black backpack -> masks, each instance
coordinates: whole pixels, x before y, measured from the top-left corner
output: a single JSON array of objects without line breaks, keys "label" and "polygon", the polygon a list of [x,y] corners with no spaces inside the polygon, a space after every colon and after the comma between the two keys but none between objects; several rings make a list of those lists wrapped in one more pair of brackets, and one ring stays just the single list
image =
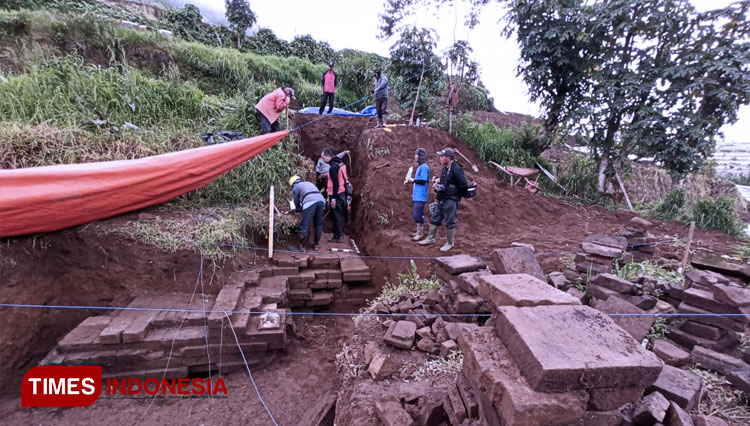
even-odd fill
[{"label": "black backpack", "polygon": [[476,182],[472,181],[466,188],[461,195],[462,198],[470,199],[475,197],[477,192],[477,186]]}]

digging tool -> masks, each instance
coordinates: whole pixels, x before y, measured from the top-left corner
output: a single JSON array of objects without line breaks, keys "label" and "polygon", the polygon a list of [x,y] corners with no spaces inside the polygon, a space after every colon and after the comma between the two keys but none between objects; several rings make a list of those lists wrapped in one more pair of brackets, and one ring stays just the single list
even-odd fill
[{"label": "digging tool", "polygon": [[356,253],[353,249],[349,249],[333,248],[328,249],[331,250],[333,252],[341,252],[352,253]]},{"label": "digging tool", "polygon": [[454,148],[454,152],[458,153],[459,155],[471,165],[472,169],[475,173],[479,173],[479,171],[478,167],[474,164],[465,156],[459,151],[458,150]]},{"label": "digging tool", "polygon": [[380,169],[386,167],[390,166],[389,162],[385,162],[387,163],[380,164],[374,167],[373,170],[375,171]]}]

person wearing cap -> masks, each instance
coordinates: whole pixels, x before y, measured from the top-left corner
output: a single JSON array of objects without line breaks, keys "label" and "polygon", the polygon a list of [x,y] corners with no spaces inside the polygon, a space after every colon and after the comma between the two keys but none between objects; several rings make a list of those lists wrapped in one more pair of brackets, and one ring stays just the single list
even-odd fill
[{"label": "person wearing cap", "polygon": [[333,218],[333,237],[326,241],[334,243],[339,243],[343,242],[344,211],[347,207],[346,194],[346,188],[345,184],[348,180],[346,166],[339,157],[335,156],[330,148],[324,148],[321,155],[324,161],[330,165],[328,176],[327,191]]},{"label": "person wearing cap", "polygon": [[314,249],[318,250],[322,231],[323,216],[325,208],[325,199],[315,185],[310,182],[304,181],[298,176],[293,176],[288,180],[293,189],[293,201],[296,211],[302,213],[298,242],[296,246],[292,247],[293,251],[305,252],[308,240],[311,224],[314,224]]},{"label": "person wearing cap", "polygon": [[416,232],[412,237],[412,241],[418,241],[424,237],[424,207],[428,199],[428,191],[427,186],[430,179],[430,170],[427,164],[427,151],[423,148],[416,148],[414,156],[414,160],[418,167],[414,178],[408,177],[406,183],[413,182],[414,184],[412,195],[413,213],[413,218],[416,223]]},{"label": "person wearing cap", "polygon": [[[324,161],[322,157],[320,157],[316,165],[316,185],[318,189],[322,190],[327,187],[328,173],[329,173],[330,165]],[[345,155],[350,153],[350,150],[345,150],[336,155],[339,159],[343,159]]]},{"label": "person wearing cap", "polygon": [[296,99],[293,88],[278,88],[264,97],[255,105],[260,124],[261,130],[261,134],[265,134],[271,131],[276,132],[280,130],[279,119],[282,112],[288,108],[290,101]]},{"label": "person wearing cap", "polygon": [[376,69],[373,74],[376,80],[373,92],[375,97],[378,122],[378,127],[385,127],[386,121],[388,98],[388,78],[382,74],[380,70]]},{"label": "person wearing cap", "polygon": [[461,194],[465,192],[468,187],[468,183],[462,169],[455,160],[455,154],[453,149],[446,148],[436,153],[437,154],[443,167],[441,173],[439,182],[435,184],[434,188],[437,195],[438,207],[435,214],[431,218],[428,236],[417,244],[422,245],[434,244],[438,228],[444,221],[446,228],[446,242],[440,249],[440,251],[449,251],[454,245],[455,230],[458,206]]},{"label": "person wearing cap", "polygon": [[323,73],[322,77],[323,93],[321,97],[321,102],[319,110],[319,114],[323,114],[326,102],[330,103],[329,104],[328,114],[331,114],[334,103],[334,96],[337,83],[337,76],[334,70],[334,64],[331,60],[328,64],[328,70]]}]

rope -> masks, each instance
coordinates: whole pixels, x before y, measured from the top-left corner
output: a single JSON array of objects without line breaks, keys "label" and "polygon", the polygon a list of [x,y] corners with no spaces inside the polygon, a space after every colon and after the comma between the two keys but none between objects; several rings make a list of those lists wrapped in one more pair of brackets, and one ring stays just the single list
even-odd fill
[{"label": "rope", "polygon": [[268,414],[272,422],[276,426],[278,426],[278,424],[275,420],[270,410],[263,399],[256,384],[252,375],[251,370],[247,361],[243,350],[240,344],[232,323],[228,312],[224,311],[225,316],[229,322],[230,328],[234,336],[239,350],[251,381],[253,386],[260,401],[263,406]]},{"label": "rope", "polygon": [[[189,309],[171,308],[149,308],[106,306],[49,305],[0,303],[0,308],[64,309],[85,310],[118,310],[141,311],[152,311],[198,313],[205,313],[209,314],[214,312],[234,314],[251,314],[255,315],[277,313],[272,311],[265,311],[243,310],[234,311]],[[429,313],[423,314],[419,313],[344,313],[322,312],[285,312],[284,315],[298,316],[353,317],[357,316],[370,317],[450,317],[458,318],[465,317],[471,318],[476,317],[490,317],[492,314],[451,314]],[[645,313],[641,314],[621,313],[612,313],[608,316],[643,316],[666,317],[750,317],[750,314],[723,314],[707,313],[703,314],[683,313]]]}]

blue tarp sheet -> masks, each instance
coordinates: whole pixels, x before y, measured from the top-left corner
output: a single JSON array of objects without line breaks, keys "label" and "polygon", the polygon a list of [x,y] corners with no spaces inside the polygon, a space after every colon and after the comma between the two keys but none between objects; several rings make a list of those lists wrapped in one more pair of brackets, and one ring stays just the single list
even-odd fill
[{"label": "blue tarp sheet", "polygon": [[[338,108],[334,108],[331,115],[348,116],[376,116],[376,111],[375,106],[369,106],[358,112],[352,112],[348,111]],[[319,110],[319,107],[307,107],[297,111],[298,113],[307,114],[318,114]],[[328,108],[326,107],[323,114],[328,114]]]}]

